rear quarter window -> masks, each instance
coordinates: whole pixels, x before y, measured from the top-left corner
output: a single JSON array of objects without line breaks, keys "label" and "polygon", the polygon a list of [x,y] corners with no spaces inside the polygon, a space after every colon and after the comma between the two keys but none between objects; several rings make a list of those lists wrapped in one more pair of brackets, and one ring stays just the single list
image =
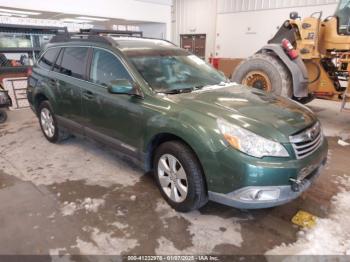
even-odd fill
[{"label": "rear quarter window", "polygon": [[58,48],[49,48],[43,55],[40,59],[38,63],[40,66],[48,70],[51,70],[52,67],[55,62],[57,56],[60,49]]}]

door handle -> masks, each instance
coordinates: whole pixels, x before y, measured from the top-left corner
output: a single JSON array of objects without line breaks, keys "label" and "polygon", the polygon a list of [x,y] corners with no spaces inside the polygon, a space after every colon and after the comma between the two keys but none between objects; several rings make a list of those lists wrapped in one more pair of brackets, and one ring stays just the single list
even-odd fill
[{"label": "door handle", "polygon": [[83,91],[83,97],[89,100],[91,100],[95,98],[95,94],[93,92],[89,91]]}]

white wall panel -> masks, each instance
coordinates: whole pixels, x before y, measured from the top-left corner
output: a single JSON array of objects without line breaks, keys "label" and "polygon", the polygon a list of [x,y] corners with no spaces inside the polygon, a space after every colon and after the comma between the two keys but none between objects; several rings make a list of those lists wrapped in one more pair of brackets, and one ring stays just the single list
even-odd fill
[{"label": "white wall panel", "polygon": [[174,6],[172,22],[173,23],[172,30],[173,28],[172,39],[173,42],[179,45],[180,43],[180,34],[207,34],[206,47],[206,57],[208,58],[210,54],[214,52],[215,44],[216,20],[217,0],[174,0]]},{"label": "white wall panel", "polygon": [[338,0],[218,0],[218,10],[217,8],[218,13],[232,13],[243,12],[263,10],[276,9],[282,8],[305,7],[317,5],[330,4],[334,4],[338,2]]},{"label": "white wall panel", "polygon": [[[222,13],[217,15],[216,44],[215,56],[220,57],[241,58],[245,58],[253,54],[261,48],[275,34],[279,26],[281,26],[284,21],[289,18],[289,13],[292,11],[298,11],[301,17],[305,17],[317,11],[322,11],[324,18],[333,14],[336,8],[336,4],[334,4],[311,6],[307,6],[302,8],[295,7],[275,9],[270,9],[257,11],[228,13]],[[270,0],[270,5],[275,2]],[[282,0],[275,0],[277,2]],[[320,0],[314,0],[319,2]]]}]

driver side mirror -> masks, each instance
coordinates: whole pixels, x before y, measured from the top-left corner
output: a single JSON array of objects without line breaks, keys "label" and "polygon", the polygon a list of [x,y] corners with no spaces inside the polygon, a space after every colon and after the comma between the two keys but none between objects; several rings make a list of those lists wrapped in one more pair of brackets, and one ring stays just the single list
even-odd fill
[{"label": "driver side mirror", "polygon": [[136,87],[128,80],[124,79],[117,79],[119,80],[115,80],[111,81],[107,88],[109,93],[114,94],[120,94],[135,95],[139,95],[139,92],[138,92]]}]

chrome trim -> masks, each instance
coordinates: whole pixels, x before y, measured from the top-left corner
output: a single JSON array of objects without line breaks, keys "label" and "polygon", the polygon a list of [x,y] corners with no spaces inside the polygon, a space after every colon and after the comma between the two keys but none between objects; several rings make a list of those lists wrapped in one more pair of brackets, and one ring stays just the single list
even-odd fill
[{"label": "chrome trim", "polygon": [[[306,157],[308,156],[317,150],[322,143],[324,138],[323,135],[320,123],[318,122],[312,126],[312,127],[305,130],[298,134],[294,135],[289,138],[295,153],[297,159],[301,159]],[[300,143],[305,143],[301,145],[297,145]]]}]

